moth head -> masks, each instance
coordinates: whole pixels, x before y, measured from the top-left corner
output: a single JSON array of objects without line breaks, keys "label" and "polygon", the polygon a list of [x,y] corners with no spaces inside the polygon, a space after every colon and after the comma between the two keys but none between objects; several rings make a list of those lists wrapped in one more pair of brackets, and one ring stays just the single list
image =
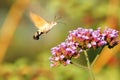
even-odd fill
[{"label": "moth head", "polygon": [[54,26],[58,23],[56,21],[52,21],[51,24],[53,26]]}]

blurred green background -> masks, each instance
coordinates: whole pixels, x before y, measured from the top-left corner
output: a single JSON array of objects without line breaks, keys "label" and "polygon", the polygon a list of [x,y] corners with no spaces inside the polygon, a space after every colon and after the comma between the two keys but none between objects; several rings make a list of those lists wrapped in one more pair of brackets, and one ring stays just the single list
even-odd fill
[{"label": "blurred green background", "polygon": [[[0,46],[1,50],[0,59],[1,64],[0,67],[0,80],[90,80],[88,72],[72,65],[66,66],[62,66],[55,68],[50,68],[49,64],[50,66],[49,58],[51,55],[50,49],[55,46],[59,44],[65,40],[70,30],[77,29],[75,28],[81,27],[88,28],[92,28],[97,29],[95,28],[100,27],[105,28],[105,26],[108,26],[115,29],[120,30],[120,0],[0,0]],[[56,15],[57,16],[60,17],[59,22],[47,35],[42,35],[38,41],[34,40],[32,38],[37,29],[33,23],[31,21],[29,17],[29,12],[33,12],[45,19],[47,21],[52,21]],[[120,51],[119,51],[114,55],[102,69],[99,73],[95,74],[96,80],[120,80]],[[5,49],[3,48],[4,46],[5,44]],[[1,51],[4,50],[3,52]],[[102,56],[105,57],[107,56]],[[112,72],[112,77],[111,75]]]}]

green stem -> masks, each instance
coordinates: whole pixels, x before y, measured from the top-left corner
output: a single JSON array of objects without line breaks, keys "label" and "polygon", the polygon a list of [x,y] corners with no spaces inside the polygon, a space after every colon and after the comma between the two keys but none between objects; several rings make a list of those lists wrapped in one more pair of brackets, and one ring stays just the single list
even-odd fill
[{"label": "green stem", "polygon": [[75,63],[72,62],[73,65],[78,67],[81,68],[85,69],[86,70],[90,70],[88,68],[79,64]]},{"label": "green stem", "polygon": [[95,78],[93,74],[92,70],[88,56],[87,51],[84,51],[85,59],[86,57],[87,64],[89,71],[89,75],[90,73],[91,80],[95,80]]},{"label": "green stem", "polygon": [[97,55],[93,61],[91,65],[91,67],[93,67],[95,63],[99,56],[99,54],[97,54]]}]

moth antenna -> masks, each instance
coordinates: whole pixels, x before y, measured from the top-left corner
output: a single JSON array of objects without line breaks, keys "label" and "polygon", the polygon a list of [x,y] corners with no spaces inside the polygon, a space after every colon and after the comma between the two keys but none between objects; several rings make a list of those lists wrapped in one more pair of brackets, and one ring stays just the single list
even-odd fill
[{"label": "moth antenna", "polygon": [[64,22],[58,21],[59,22],[56,22],[61,24],[68,25]]},{"label": "moth antenna", "polygon": [[54,21],[57,21],[61,19],[61,17],[56,15],[55,14]]}]

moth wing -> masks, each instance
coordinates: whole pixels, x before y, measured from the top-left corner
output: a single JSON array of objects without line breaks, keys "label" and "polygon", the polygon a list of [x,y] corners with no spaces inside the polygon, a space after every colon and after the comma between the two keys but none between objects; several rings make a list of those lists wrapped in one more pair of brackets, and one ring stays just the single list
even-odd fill
[{"label": "moth wing", "polygon": [[33,23],[34,23],[37,28],[39,28],[44,27],[47,23],[48,25],[47,21],[46,21],[42,18],[34,13],[30,12],[30,17]]}]

